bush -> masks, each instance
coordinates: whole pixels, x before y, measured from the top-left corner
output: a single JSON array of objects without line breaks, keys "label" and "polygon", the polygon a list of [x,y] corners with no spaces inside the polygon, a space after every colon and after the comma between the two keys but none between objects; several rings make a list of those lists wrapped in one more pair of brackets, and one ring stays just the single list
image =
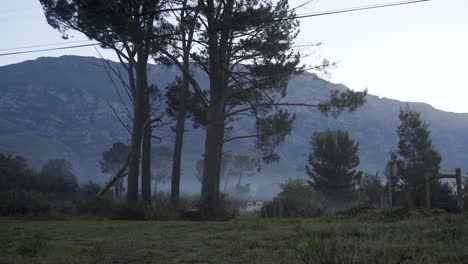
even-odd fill
[{"label": "bush", "polygon": [[31,191],[9,191],[5,192],[0,192],[0,215],[6,216],[9,215],[35,215],[35,216],[49,213],[52,207],[51,196],[43,193]]},{"label": "bush", "polygon": [[325,201],[323,197],[318,193],[308,184],[303,180],[298,179],[294,180],[290,180],[285,184],[280,185],[281,189],[280,193],[270,202],[266,203],[261,210],[261,215],[264,217],[312,217],[322,215],[324,211],[323,204]]},{"label": "bush", "polygon": [[367,172],[362,179],[360,183],[359,189],[360,197],[360,203],[372,206],[381,206],[384,199],[386,195],[384,186],[381,181],[378,173],[372,174]]},{"label": "bush", "polygon": [[40,250],[44,247],[45,243],[43,238],[39,236],[35,235],[32,241],[26,241],[26,242],[19,245],[18,246],[16,250],[18,254],[22,256],[23,257],[36,257]]},{"label": "bush", "polygon": [[94,215],[106,218],[110,218],[114,216],[118,206],[116,202],[106,197],[94,197],[90,199],[78,202],[77,207],[77,213],[80,215],[85,215],[87,214]]}]

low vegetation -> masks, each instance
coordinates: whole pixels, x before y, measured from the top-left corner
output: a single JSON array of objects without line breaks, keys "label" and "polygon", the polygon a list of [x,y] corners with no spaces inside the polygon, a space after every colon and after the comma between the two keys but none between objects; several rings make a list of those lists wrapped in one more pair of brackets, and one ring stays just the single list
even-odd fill
[{"label": "low vegetation", "polygon": [[67,221],[43,221],[7,218],[0,218],[0,263],[307,263],[431,263],[465,263],[468,258],[468,218],[466,214],[448,214],[442,211],[410,210],[402,209],[378,211],[367,208],[339,214],[326,215],[312,219],[288,218],[265,218],[249,215],[239,217],[231,221],[207,222],[181,221],[109,221],[93,220],[81,218]]}]

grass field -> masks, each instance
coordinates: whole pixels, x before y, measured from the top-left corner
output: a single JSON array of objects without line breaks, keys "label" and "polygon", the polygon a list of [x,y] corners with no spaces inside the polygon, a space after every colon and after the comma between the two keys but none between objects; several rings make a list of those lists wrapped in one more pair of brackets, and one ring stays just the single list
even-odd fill
[{"label": "grass field", "polygon": [[234,220],[225,222],[198,222],[176,221],[157,222],[149,221],[120,221],[79,219],[56,221],[0,218],[0,263],[289,263],[458,263],[468,263],[468,215],[454,215],[442,214],[426,216],[419,214],[406,213],[402,217],[398,212],[384,215],[370,216],[347,216],[333,215],[310,219],[265,219],[255,216],[241,216]]}]

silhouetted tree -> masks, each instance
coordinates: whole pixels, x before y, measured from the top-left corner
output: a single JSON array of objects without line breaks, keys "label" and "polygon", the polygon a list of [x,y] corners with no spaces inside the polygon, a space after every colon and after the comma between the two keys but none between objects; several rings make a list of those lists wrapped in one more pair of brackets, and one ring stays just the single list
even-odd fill
[{"label": "silhouetted tree", "polygon": [[28,190],[35,190],[39,188],[41,183],[38,181],[36,173],[31,169],[29,167],[25,159],[21,156],[13,156],[6,154],[0,153],[0,192],[12,191],[19,190],[17,191]]},{"label": "silhouetted tree", "polygon": [[[122,142],[115,142],[109,150],[102,153],[102,161],[99,162],[102,172],[111,175],[113,178],[126,162],[128,158],[129,152],[130,151],[129,146]],[[117,179],[114,185],[115,198],[120,199],[124,189],[123,185],[124,179],[122,176],[121,178]]]},{"label": "silhouetted tree", "polygon": [[[399,118],[401,122],[397,129],[397,133],[399,137],[398,149],[397,153],[399,156],[399,172],[400,176],[404,182],[404,187],[412,199],[410,206],[422,207],[425,203],[425,194],[424,189],[425,179],[424,174],[426,169],[430,169],[433,173],[437,173],[440,168],[440,163],[442,159],[440,155],[431,144],[429,125],[421,119],[420,113],[407,107],[403,109],[400,109]],[[432,184],[434,190],[438,189],[435,185],[437,180],[433,180]]]},{"label": "silhouetted tree", "polygon": [[233,155],[233,157],[231,169],[230,174],[237,178],[236,191],[240,193],[244,193],[250,188],[245,185],[241,185],[241,182],[244,176],[250,177],[253,176],[256,169],[256,160],[248,156],[242,155]]},{"label": "silhouetted tree", "polygon": [[40,176],[44,183],[44,191],[46,192],[55,194],[59,198],[64,198],[69,197],[75,193],[78,189],[78,183],[76,177],[73,172],[73,168],[72,164],[68,161],[64,159],[50,159],[42,168],[40,172]]},{"label": "silhouetted tree", "polygon": [[172,161],[171,184],[171,201],[176,204],[179,198],[182,155],[183,140],[185,131],[185,121],[190,113],[189,105],[194,93],[190,89],[190,83],[197,85],[195,80],[192,78],[191,59],[192,48],[196,42],[196,36],[195,32],[199,27],[198,16],[199,12],[197,0],[172,0],[171,5],[174,10],[171,18],[176,21],[175,30],[180,33],[172,37],[170,42],[167,43],[172,49],[163,48],[158,50],[162,55],[161,59],[165,62],[176,65],[182,73],[182,77],[177,76],[176,81],[168,88],[168,111],[176,122],[174,129],[175,134],[174,149]]},{"label": "silhouetted tree", "polygon": [[[287,83],[291,75],[296,74],[303,69],[299,65],[299,53],[291,47],[297,35],[299,22],[295,17],[295,12],[289,8],[288,0],[282,0],[275,2],[268,0],[256,0],[250,1],[230,0],[226,1],[204,0],[199,2],[201,27],[200,37],[196,39],[202,49],[193,58],[201,68],[206,71],[209,78],[209,94],[203,100],[207,113],[204,166],[204,172],[201,196],[201,208],[206,217],[213,217],[218,202],[223,148],[224,143],[239,139],[253,138],[256,149],[260,151],[263,161],[268,163],[278,161],[279,157],[273,150],[283,142],[291,130],[294,117],[285,107],[294,105],[316,107],[325,112],[332,112],[332,109],[353,109],[363,103],[364,94],[349,93],[337,96],[323,104],[312,105],[301,102],[283,102],[279,100],[286,95]],[[236,135],[237,128],[244,117],[254,118],[254,134]],[[353,103],[344,100],[352,97]]]},{"label": "silhouetted tree", "polygon": [[308,156],[308,165],[306,165],[306,171],[308,175],[313,181],[308,182],[318,191],[324,193],[327,199],[338,204],[346,204],[351,202],[355,199],[356,187],[361,177],[362,172],[355,169],[361,163],[358,154],[359,144],[350,138],[348,132],[339,130],[335,131],[328,131],[322,132],[317,132],[313,134],[311,141],[312,151]]},{"label": "silhouetted tree", "polygon": [[155,197],[157,194],[157,188],[159,184],[163,183],[170,178],[171,166],[172,159],[173,155],[173,151],[169,148],[164,146],[157,147],[153,147],[151,157],[152,158],[151,163],[152,168],[151,171],[152,180],[154,181],[153,194]]},{"label": "silhouetted tree", "polygon": [[138,185],[140,157],[142,164],[142,198],[150,203],[151,195],[150,161],[151,141],[150,91],[147,78],[147,64],[149,56],[153,54],[155,49],[160,46],[162,37],[170,27],[164,19],[164,13],[160,10],[165,8],[166,2],[157,0],[128,1],[120,0],[95,0],[91,1],[75,0],[40,0],[48,23],[67,37],[66,33],[70,30],[76,30],[101,43],[102,47],[114,50],[127,73],[128,83],[123,84],[127,90],[133,105],[130,152],[128,167],[128,184],[127,198],[130,206],[134,206],[138,198]]}]

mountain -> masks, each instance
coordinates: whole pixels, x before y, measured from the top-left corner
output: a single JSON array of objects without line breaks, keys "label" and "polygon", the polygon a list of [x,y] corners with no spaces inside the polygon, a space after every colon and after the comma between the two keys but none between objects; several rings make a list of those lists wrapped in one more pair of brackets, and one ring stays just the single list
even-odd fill
[{"label": "mountain", "polygon": [[[129,142],[129,135],[117,119],[110,106],[125,120],[128,102],[117,78],[111,79],[100,60],[92,57],[65,56],[57,58],[46,57],[11,65],[0,67],[0,152],[24,155],[36,169],[50,158],[66,158],[73,162],[81,181],[92,180],[99,182],[105,181],[107,176],[102,176],[99,170],[98,162],[101,158],[101,153],[118,140]],[[310,151],[308,142],[313,132],[328,129],[339,129],[348,130],[353,138],[360,142],[361,169],[372,172],[382,171],[389,157],[389,152],[396,149],[397,143],[396,127],[398,123],[398,112],[406,103],[395,100],[368,95],[366,104],[355,112],[343,114],[337,118],[323,116],[313,108],[300,107],[291,109],[298,115],[292,133],[278,150],[281,156],[281,163],[265,167],[256,181],[262,183],[283,181],[288,177],[304,177],[303,170],[306,158],[305,154]],[[441,111],[423,103],[408,103],[413,108],[420,112],[423,119],[429,122],[433,142],[444,158],[442,168],[447,169],[462,168],[468,159],[468,115]],[[338,89],[343,90],[348,88],[340,84],[335,84],[319,78],[315,74],[305,73],[290,79],[288,93],[284,101],[293,102],[312,102],[318,98],[324,98],[333,90]],[[203,151],[204,139],[203,131],[189,127],[184,152],[183,176],[185,189],[198,188],[197,183],[193,176],[194,162],[199,159]],[[174,79],[178,72],[175,68],[158,65],[150,65],[148,70],[151,83],[163,88]],[[226,146],[226,149],[253,155],[250,141],[239,141]],[[201,72],[196,72],[196,77],[204,86],[208,83]],[[161,135],[171,135],[170,129],[154,132]],[[161,144],[171,145],[173,140],[169,136]],[[110,62],[115,69],[122,70],[118,63]],[[244,132],[250,130],[241,125],[237,128]]]}]

